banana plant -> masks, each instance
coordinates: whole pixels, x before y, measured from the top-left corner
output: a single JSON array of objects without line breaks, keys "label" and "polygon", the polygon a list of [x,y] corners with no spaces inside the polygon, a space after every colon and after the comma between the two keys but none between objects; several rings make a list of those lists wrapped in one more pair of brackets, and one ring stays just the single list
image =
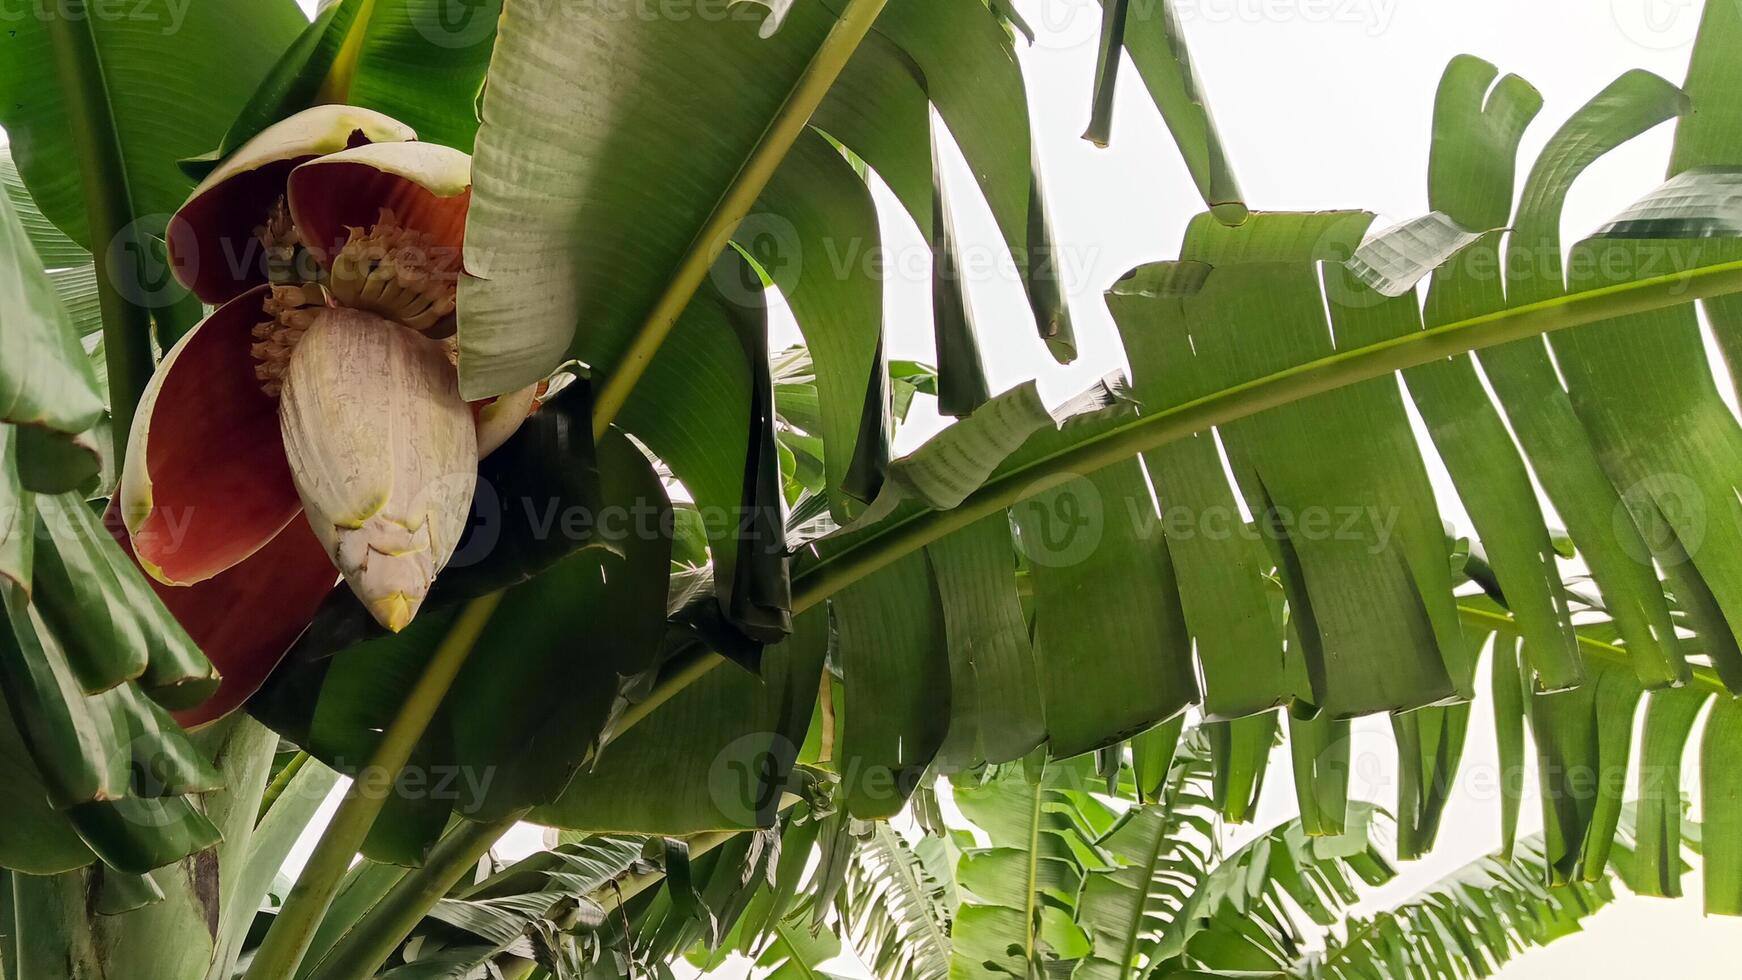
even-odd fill
[{"label": "banana plant", "polygon": [[[637,956],[678,917],[722,927],[735,906],[744,910],[715,940],[703,938],[686,955],[707,976],[756,978],[833,977],[860,967],[876,977],[1270,977],[1489,976],[1521,952],[1569,934],[1640,879],[1630,846],[1603,875],[1562,887],[1547,886],[1549,859],[1544,835],[1523,838],[1508,854],[1486,855],[1374,913],[1351,915],[1357,904],[1370,908],[1398,871],[1389,857],[1392,818],[1375,804],[1354,802],[1342,833],[1311,837],[1298,818],[1236,841],[1212,797],[1211,735],[1200,727],[1186,731],[1153,803],[1137,800],[1137,775],[1125,756],[1110,783],[1089,764],[1043,773],[1018,765],[951,782],[962,809],[933,828],[900,830],[793,811],[784,821],[774,876],[762,878],[759,853],[706,841],[715,863],[668,865],[634,861],[661,849],[605,836],[576,838],[471,885],[462,894],[496,896],[437,906],[395,958],[405,962],[387,976],[490,976],[488,961],[508,975],[584,978],[631,976]],[[563,873],[581,856],[616,848],[626,860],[614,881]],[[1024,916],[1013,901],[1025,902],[1037,930],[1035,946],[1020,946],[1021,926],[988,929],[987,917]],[[545,953],[553,928],[562,941],[591,950],[583,965]],[[1630,804],[1618,824],[1622,840],[1635,840],[1637,809]],[[512,946],[522,953],[487,961],[490,949]],[[828,838],[836,822],[852,850]],[[1689,850],[1700,851],[1698,827],[1690,827]],[[548,906],[560,912],[541,919],[527,911]],[[1073,938],[1053,948],[1038,937]],[[1112,821],[1095,830],[1095,812]]]},{"label": "banana plant", "polygon": [[[1734,198],[1742,11],[1708,4],[1684,83],[1628,71],[1566,119],[1527,165],[1518,150],[1543,101],[1530,83],[1471,56],[1452,61],[1433,100],[1427,215],[1381,231],[1368,212],[1271,213],[1249,206],[1170,4],[1106,0],[1096,85],[1082,94],[1092,142],[1114,139],[1116,85],[1142,83],[1205,201],[1173,259],[1132,269],[1105,296],[1128,370],[1057,406],[1032,382],[993,392],[979,352],[1014,344],[1063,363],[1079,355],[1020,60],[1033,31],[1013,0],[676,0],[655,18],[537,3],[335,0],[309,21],[291,1],[142,0],[127,12],[70,0],[0,35],[0,112],[12,165],[0,170],[0,706],[0,759],[12,780],[0,851],[16,928],[0,951],[8,976],[360,980],[379,975],[613,975],[734,948],[801,976],[833,937],[889,973],[973,970],[1029,976],[1144,968],[1293,970],[1301,930],[1262,893],[1171,904],[1211,864],[1160,808],[1203,794],[1220,820],[1248,817],[1278,732],[1289,738],[1301,824],[1265,839],[1291,902],[1344,881],[1299,870],[1376,825],[1348,792],[1349,721],[1391,715],[1405,790],[1395,805],[1406,858],[1431,848],[1475,697],[1493,698],[1504,770],[1544,773],[1544,836],[1519,842],[1520,776],[1501,794],[1505,850],[1559,889],[1592,889],[1622,860],[1640,892],[1676,894],[1687,841],[1679,762],[1699,717],[1705,909],[1742,915],[1741,521],[1735,491],[1742,430],[1722,399],[1742,290]],[[935,373],[892,359],[875,263],[830,263],[842,241],[877,249],[884,219],[911,222],[932,251]],[[1616,146],[1673,121],[1670,179],[1569,250],[1560,239],[1562,206],[1582,172]],[[501,835],[528,820],[583,841],[642,841],[625,866],[479,877]],[[954,882],[938,871],[943,845],[904,846],[883,823],[905,813],[939,827],[937,775],[989,840],[963,840]],[[987,208],[1019,275],[1008,285],[968,282],[960,210]],[[294,883],[275,885],[275,866],[339,776],[350,780]],[[892,436],[917,392],[958,421],[901,458]],[[972,290],[1019,290],[1033,321],[997,330],[973,317]],[[1443,462],[1475,533],[1449,540],[1427,462]],[[803,355],[769,350],[775,308],[797,320]],[[1226,907],[1259,910],[1233,939],[1200,925]],[[1640,702],[1649,781],[1626,783]],[[953,142],[974,185],[947,186],[938,161]],[[1208,782],[1179,790],[1177,759],[1204,756]],[[1439,943],[1431,970],[1478,954]],[[1204,725],[1176,754],[1186,715]],[[1584,791],[1570,772],[1613,775]]]}]

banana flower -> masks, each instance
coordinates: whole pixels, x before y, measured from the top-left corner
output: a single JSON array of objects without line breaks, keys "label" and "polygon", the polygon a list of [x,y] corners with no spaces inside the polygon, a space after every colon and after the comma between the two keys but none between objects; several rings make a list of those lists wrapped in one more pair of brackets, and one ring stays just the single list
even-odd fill
[{"label": "banana flower", "polygon": [[[321,106],[272,125],[238,150],[199,185],[168,225],[168,247],[176,277],[215,311],[168,351],[139,403],[116,498],[132,551],[174,611],[187,610],[212,634],[239,616],[309,615],[340,575],[383,627],[397,632],[411,622],[466,526],[479,459],[506,440],[535,406],[535,388],[475,404],[461,399],[458,389],[455,291],[470,193],[469,156],[452,148],[415,141],[413,130],[384,115],[352,106]],[[251,691],[282,652],[247,651],[248,664],[227,663],[226,649],[189,627],[219,669]],[[288,645],[290,639],[262,636],[250,646]],[[195,610],[229,594],[232,608]],[[270,634],[258,621],[243,627]]]}]

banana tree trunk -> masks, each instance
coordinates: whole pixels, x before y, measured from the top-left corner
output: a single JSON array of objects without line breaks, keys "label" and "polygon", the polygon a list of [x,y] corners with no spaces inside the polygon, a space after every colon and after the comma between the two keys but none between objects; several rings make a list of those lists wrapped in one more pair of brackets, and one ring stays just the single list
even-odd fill
[{"label": "banana tree trunk", "polygon": [[[223,833],[223,843],[143,876],[122,875],[100,865],[52,876],[10,875],[5,899],[0,900],[0,958],[4,980],[180,980],[206,976],[221,945],[221,912],[240,882],[277,743],[273,732],[239,715],[194,737],[223,776],[226,788],[202,797],[206,814]],[[220,975],[229,976],[230,966],[224,965]]]}]

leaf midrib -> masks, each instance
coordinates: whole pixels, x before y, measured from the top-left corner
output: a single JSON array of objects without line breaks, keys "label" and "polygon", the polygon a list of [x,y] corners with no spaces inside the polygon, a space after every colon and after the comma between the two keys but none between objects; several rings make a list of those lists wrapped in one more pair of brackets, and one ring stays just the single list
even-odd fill
[{"label": "leaf midrib", "polygon": [[1038,852],[1042,803],[1045,792],[1046,764],[1043,759],[1040,775],[1036,785],[1030,813],[1025,889],[1024,929],[1024,950],[1025,964],[1029,966],[1031,976],[1034,972],[1037,927],[1035,923],[1038,864]]},{"label": "leaf midrib", "polygon": [[[1427,363],[1555,331],[1742,291],[1742,260],[1697,268],[1576,293],[1461,320],[1307,362],[1120,425],[1010,471],[988,482],[952,510],[924,511],[891,523],[794,576],[791,611],[802,613],[849,586],[945,536],[1076,477],[1255,413]],[[604,738],[606,744],[653,713],[674,695],[725,661],[718,653],[703,651],[688,663],[672,665],[666,680],[630,709]]]},{"label": "leaf midrib", "polygon": [[915,911],[928,936],[926,949],[933,952],[944,949],[946,965],[951,942],[932,915],[926,910],[931,900],[922,884],[917,878],[911,864],[903,860],[900,847],[889,840],[889,835],[896,833],[885,824],[878,824],[874,838],[893,872],[891,876],[894,882],[908,897],[907,909]]},{"label": "leaf midrib", "polygon": [[783,920],[776,923],[775,928],[781,944],[788,950],[787,962],[798,967],[805,977],[815,980],[820,980],[821,976],[803,957],[800,952],[800,946],[795,942],[790,934],[790,925]]},{"label": "leaf midrib", "polygon": [[1742,261],[1718,264],[1580,292],[1461,320],[1309,361],[1118,425],[994,478],[949,511],[925,511],[891,524],[809,568],[793,582],[793,612],[800,612],[933,541],[1067,481],[1221,425],[1332,390],[1375,379],[1421,364],[1581,325],[1742,291]]}]

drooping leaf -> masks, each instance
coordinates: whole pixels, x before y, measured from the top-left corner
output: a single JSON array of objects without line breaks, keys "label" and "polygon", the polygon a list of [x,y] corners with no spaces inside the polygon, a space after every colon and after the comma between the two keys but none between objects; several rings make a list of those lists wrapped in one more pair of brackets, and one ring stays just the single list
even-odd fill
[{"label": "drooping leaf", "polygon": [[[1265,577],[1272,564],[1256,534],[1249,532],[1223,470],[1215,434],[1207,432],[1142,455],[1161,504],[1159,527],[1176,559],[1181,601],[1204,678],[1204,711],[1211,718],[1235,718],[1276,706],[1292,693],[1284,668],[1282,634]],[[1133,368],[1133,391],[1146,411],[1161,411],[1207,393],[1206,375],[1194,371],[1190,337],[1184,326],[1183,300],[1201,286],[1207,268],[1197,263],[1163,263],[1150,266],[1116,284],[1106,297]]]},{"label": "drooping leaf", "polygon": [[[1634,522],[1614,519],[1626,510],[1555,371],[1542,340],[1530,339],[1486,350],[1479,355],[1481,365],[1545,493],[1573,537],[1633,654],[1640,681],[1650,684],[1680,681],[1686,670],[1655,574],[1640,560],[1651,553]],[[1686,103],[1681,93],[1655,75],[1629,71],[1599,94],[1557,132],[1539,157],[1527,178],[1505,254],[1507,302],[1514,306],[1559,295],[1565,291],[1559,232],[1562,203],[1576,175],[1604,152],[1678,113]]]},{"label": "drooping leaf", "polygon": [[[763,342],[767,329],[766,298],[755,286],[761,274],[734,250],[728,249],[649,367],[618,419],[622,428],[643,442],[674,474],[701,509],[713,563],[715,592],[722,612],[758,641],[772,639],[781,614],[784,538],[772,538],[770,507],[780,503],[763,499],[762,494],[778,494],[778,483],[767,485],[773,460],[765,459],[766,416],[757,407],[767,373]],[[682,414],[669,409],[680,402],[688,407]]]},{"label": "drooping leaf", "polygon": [[0,836],[0,867],[32,875],[52,875],[86,866],[95,858],[64,816],[51,805],[40,774],[21,740],[4,700],[0,698],[0,777],[10,789],[8,821]]},{"label": "drooping leaf", "polygon": [[[1641,691],[1624,672],[1609,667],[1582,688],[1554,694],[1531,693],[1527,700],[1527,716],[1537,752],[1546,830],[1544,836],[1552,886],[1585,876],[1587,837],[1605,844],[1614,837],[1612,827],[1605,833],[1598,823],[1598,810],[1607,802],[1618,810],[1631,746],[1632,714]],[[1602,861],[1592,870],[1600,876]]]},{"label": "drooping leaf", "polygon": [[923,555],[915,554],[837,594],[831,603],[839,634],[838,662],[843,676],[845,700],[838,755],[848,810],[859,819],[887,818],[899,812],[921,775],[943,743],[949,726],[950,696],[947,624],[939,604],[936,577]]},{"label": "drooping leaf", "polygon": [[[1130,2],[1126,0],[1102,0],[1102,8],[1110,18],[1125,14],[1122,41],[1181,152],[1204,203],[1223,221],[1235,225],[1246,218],[1247,209],[1216,129],[1189,54],[1177,13],[1170,2]],[[1088,138],[1101,143],[1098,131],[1092,128]],[[1103,71],[1110,70],[1111,51]]]},{"label": "drooping leaf", "polygon": [[182,860],[216,844],[222,837],[221,831],[186,797],[156,798],[130,797],[112,802],[93,802],[76,805],[65,812],[78,834],[105,865],[128,873],[142,874]]},{"label": "drooping leaf", "polygon": [[[1012,509],[1034,592],[1034,641],[1052,755],[1062,758],[1109,745],[1170,719],[1199,697],[1176,576],[1166,540],[1155,532],[1155,507],[1139,461],[1132,459],[1062,483],[1024,501]],[[1042,428],[1006,464],[1037,458],[1069,443],[1078,433],[1116,424],[1130,416],[1130,402],[1113,399],[1109,407],[1071,417],[1060,429]],[[1140,604],[1126,601],[1131,593],[1144,597]]]},{"label": "drooping leaf", "polygon": [[1350,722],[1321,714],[1313,719],[1302,719],[1288,711],[1286,718],[1298,807],[1303,830],[1311,837],[1337,836],[1345,832],[1349,802],[1352,744]]},{"label": "drooping leaf", "polygon": [[[1529,642],[1525,646],[1545,686],[1554,690],[1577,684],[1583,676],[1552,544],[1530,476],[1497,409],[1487,395],[1469,357],[1461,357],[1405,371],[1409,391],[1481,537],[1484,551]],[[1435,133],[1429,167],[1430,201],[1454,222],[1484,233],[1434,274],[1421,322],[1430,327],[1505,307],[1501,280],[1489,272],[1499,262],[1499,240],[1488,230],[1505,225],[1510,215],[1518,141],[1541,105],[1541,97],[1522,79],[1510,75],[1495,83],[1496,69],[1476,58],[1458,57],[1447,67],[1436,102]]]},{"label": "drooping leaf", "polygon": [[1501,847],[1499,852],[1503,859],[1511,859],[1521,810],[1525,772],[1525,733],[1526,691],[1517,642],[1508,638],[1493,645],[1490,666],[1500,784],[1501,808]]},{"label": "drooping leaf", "polygon": [[[895,0],[885,8],[875,27],[910,59],[926,92],[967,161],[1003,235],[1029,299],[1042,342],[1062,364],[1075,358],[1075,343],[1066,302],[1026,104],[1026,88],[1010,34],[979,0]],[[934,302],[940,290],[957,292],[945,306],[933,302],[940,342],[940,368],[953,359],[943,357],[943,337],[962,342],[972,332],[958,275],[934,278]],[[976,406],[972,361],[962,365],[964,390],[945,387],[945,414],[963,414]],[[953,208],[945,208],[934,217],[932,235],[940,235],[940,224]],[[939,183],[934,200],[944,196]]]},{"label": "drooping leaf", "polygon": [[924,73],[910,55],[890,39],[875,31],[865,38],[810,122],[819,130],[844,144],[889,186],[927,242],[933,240],[933,163],[931,107],[926,94]]},{"label": "drooping leaf", "polygon": [[[1469,672],[1459,640],[1443,535],[1431,488],[1394,382],[1379,380],[1320,395],[1219,429],[1235,476],[1277,565],[1302,646],[1313,702],[1336,716],[1431,703],[1468,687]],[[1333,349],[1320,291],[1318,260],[1346,258],[1370,218],[1360,213],[1310,215],[1262,214],[1231,230],[1200,215],[1188,232],[1185,256],[1213,267],[1202,288],[1185,298],[1186,324],[1197,355],[1193,367],[1218,385],[1233,384]],[[1376,312],[1339,264],[1324,269],[1339,346],[1348,333],[1367,334],[1359,322]],[[1358,448],[1334,435],[1352,424],[1369,434]]]},{"label": "drooping leaf", "polygon": [[123,682],[97,693],[84,690],[65,647],[33,604],[17,587],[0,583],[10,627],[0,639],[0,686],[9,704],[13,718],[44,779],[51,800],[59,809],[142,798],[174,797],[219,787],[218,776],[163,709],[148,699],[135,685]]},{"label": "drooping leaf", "polygon": [[1685,802],[1682,791],[1682,760],[1693,726],[1709,695],[1690,689],[1653,691],[1647,696],[1639,773],[1636,863],[1637,873],[1629,885],[1640,894],[1668,897],[1681,897],[1682,857]]},{"label": "drooping leaf", "polygon": [[932,284],[932,313],[934,341],[939,371],[939,413],[960,419],[972,415],[991,398],[973,307],[967,294],[961,237],[951,196],[944,179],[938,148],[941,134],[932,132],[933,213],[931,218]]},{"label": "drooping leaf", "polygon": [[200,704],[216,690],[217,671],[163,605],[91,507],[77,494],[36,498],[39,527],[46,532],[36,549],[41,583],[34,596],[37,607],[66,652],[87,691],[102,691],[125,681],[136,681],[144,694],[173,711]]},{"label": "drooping leaf", "polygon": [[1229,721],[1206,723],[1204,727],[1207,732],[1214,772],[1213,797],[1217,808],[1226,820],[1233,824],[1246,823],[1255,812],[1269,758],[1278,736],[1277,712],[1270,711]]},{"label": "drooping leaf", "polygon": [[[1573,406],[1590,437],[1599,461],[1637,524],[1688,621],[1701,636],[1708,657],[1728,683],[1742,683],[1742,651],[1735,640],[1742,617],[1742,566],[1724,553],[1739,542],[1733,524],[1741,513],[1728,474],[1742,458],[1742,433],[1706,367],[1704,340],[1694,308],[1689,306],[1590,325],[1573,337],[1550,339]],[[1670,262],[1717,262],[1742,256],[1742,246],[1733,239],[1678,236],[1703,234],[1683,217],[1701,213],[1712,192],[1689,189],[1699,175],[1682,174],[1636,208],[1651,210],[1662,200],[1672,213],[1635,225],[1626,214],[1596,236],[1575,246],[1569,259],[1573,288],[1586,288],[1643,275]],[[1624,406],[1602,387],[1625,377],[1640,393]],[[1672,392],[1658,389],[1672,377],[1684,378]],[[1603,263],[1602,271],[1587,267],[1591,262]]]},{"label": "drooping leaf", "polygon": [[[197,810],[214,830],[213,846],[156,870],[128,888],[128,879],[100,866],[87,872],[92,889],[100,889],[101,900],[119,902],[118,913],[100,919],[96,931],[106,962],[127,965],[127,970],[145,980],[181,980],[201,977],[215,957],[224,904],[240,880],[240,873],[225,881],[222,868],[239,869],[246,860],[253,839],[260,794],[266,784],[278,738],[246,717],[234,716],[197,732],[192,739],[223,775],[223,787],[201,797]],[[244,924],[253,918],[252,907],[243,917]]]},{"label": "drooping leaf", "polygon": [[[723,191],[740,170],[835,18],[819,4],[797,4],[771,38],[759,37],[760,10],[739,4],[727,18],[697,16],[694,0],[681,0],[665,17],[543,17],[538,9],[508,4],[499,23],[474,159],[474,195],[467,236],[467,277],[460,282],[462,391],[470,398],[514,390],[540,378],[566,356],[575,356],[601,374],[611,371]],[[633,112],[604,111],[603,106],[632,106]]]},{"label": "drooping leaf", "polygon": [[1133,737],[1130,741],[1132,752],[1133,776],[1137,799],[1142,803],[1158,802],[1166,780],[1176,761],[1184,727],[1184,719],[1182,715]]},{"label": "drooping leaf", "polygon": [[1701,747],[1702,863],[1706,914],[1742,915],[1742,819],[1742,767],[1736,763],[1742,752],[1742,709],[1733,701],[1718,699],[1708,717]]},{"label": "drooping leaf", "polygon": [[751,378],[748,436],[733,543],[734,558],[716,564],[716,585],[728,620],[746,637],[757,643],[778,643],[791,633],[792,598],[780,451],[776,428],[776,405],[771,372],[767,317],[753,315],[762,308],[760,295],[742,305],[751,315],[735,319]]},{"label": "drooping leaf", "polygon": [[836,147],[814,131],[802,136],[769,185],[755,211],[739,228],[735,239],[768,275],[787,300],[804,335],[814,368],[819,412],[814,434],[822,439],[827,492],[836,521],[844,522],[850,517],[843,494],[861,434],[860,419],[879,354],[883,321],[882,287],[876,275],[881,238],[868,187]]},{"label": "drooping leaf", "polygon": [[1008,516],[1000,512],[926,549],[936,582],[950,658],[950,728],[939,754],[939,765],[945,772],[986,763],[1006,763],[1023,757],[1045,738],[1038,674],[1016,583],[1016,554]]},{"label": "drooping leaf", "polygon": [[1464,747],[1470,711],[1468,704],[1430,707],[1393,715],[1392,728],[1398,749],[1398,856],[1409,861],[1425,856],[1435,843],[1442,815],[1451,795]]},{"label": "drooping leaf", "polygon": [[0,301],[8,311],[0,363],[0,422],[45,427],[70,436],[81,433],[97,422],[104,408],[91,367],[79,343],[79,337],[37,255],[6,190],[0,189]]}]

